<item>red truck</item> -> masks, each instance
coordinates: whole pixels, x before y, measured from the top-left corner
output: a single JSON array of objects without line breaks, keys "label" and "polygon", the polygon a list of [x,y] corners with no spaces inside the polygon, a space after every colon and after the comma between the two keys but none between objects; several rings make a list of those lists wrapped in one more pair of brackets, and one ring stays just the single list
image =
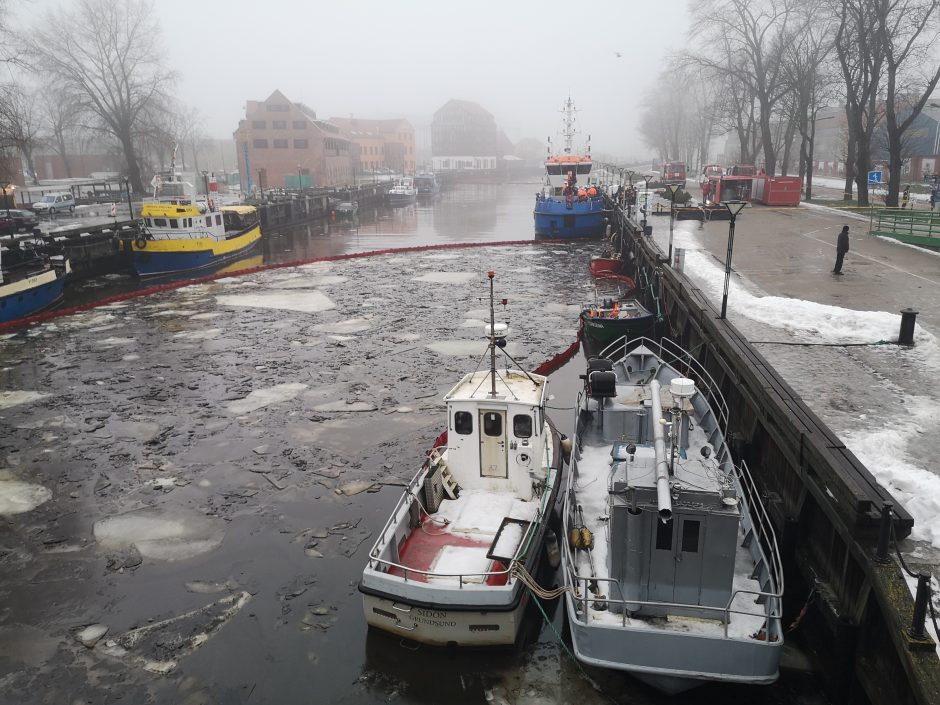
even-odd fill
[{"label": "red truck", "polygon": [[664,162],[662,170],[662,183],[670,185],[680,185],[685,186],[687,175],[686,165],[681,162]]}]

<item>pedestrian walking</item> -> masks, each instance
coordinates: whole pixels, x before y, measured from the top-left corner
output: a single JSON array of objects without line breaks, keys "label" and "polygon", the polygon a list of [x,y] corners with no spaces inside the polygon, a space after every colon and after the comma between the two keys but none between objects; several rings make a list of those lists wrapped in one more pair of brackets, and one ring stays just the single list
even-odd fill
[{"label": "pedestrian walking", "polygon": [[902,200],[902,209],[906,209],[909,203],[910,199],[910,185],[906,185],[903,191]]},{"label": "pedestrian walking", "polygon": [[930,191],[930,208],[932,212],[938,199],[938,193],[940,193],[940,187],[936,181],[934,181],[931,186]]},{"label": "pedestrian walking", "polygon": [[832,273],[839,275],[843,275],[842,268],[845,255],[849,250],[849,226],[844,225],[837,239],[837,256],[834,268]]}]

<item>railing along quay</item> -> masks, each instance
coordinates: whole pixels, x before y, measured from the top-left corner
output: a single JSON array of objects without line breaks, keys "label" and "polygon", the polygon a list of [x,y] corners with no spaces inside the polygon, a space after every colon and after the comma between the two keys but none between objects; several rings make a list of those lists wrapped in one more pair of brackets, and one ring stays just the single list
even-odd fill
[{"label": "railing along quay", "polygon": [[[898,541],[910,534],[914,520],[836,435],[803,401],[731,322],[723,318],[692,281],[667,265],[665,254],[624,209],[612,205],[612,226],[620,229],[624,260],[634,262],[635,271],[626,273],[647,284],[637,293],[647,306],[661,308],[674,340],[697,357],[717,382],[730,408],[729,441],[737,459],[746,461],[763,496],[781,542],[787,585],[786,605],[788,621],[806,607],[799,631],[821,668],[830,699],[835,703],[940,704],[940,664],[932,638],[921,629],[910,630],[916,606],[900,568],[893,560],[883,560],[889,535]],[[894,505],[882,524],[883,506]]]}]

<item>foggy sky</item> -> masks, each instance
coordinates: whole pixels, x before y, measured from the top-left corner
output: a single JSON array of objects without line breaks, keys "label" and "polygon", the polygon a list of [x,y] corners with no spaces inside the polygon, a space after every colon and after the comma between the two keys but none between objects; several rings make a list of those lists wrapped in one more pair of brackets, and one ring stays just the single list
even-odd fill
[{"label": "foggy sky", "polygon": [[[429,124],[434,111],[451,98],[475,101],[488,110],[513,142],[529,136],[543,141],[560,130],[562,103],[569,93],[579,109],[578,126],[584,136],[590,134],[593,151],[620,157],[642,156],[651,152],[635,132],[643,93],[653,82],[670,53],[685,45],[688,18],[685,3],[639,3],[634,0],[573,2],[515,0],[463,2],[451,0],[333,0],[161,0],[153,5],[160,24],[167,65],[178,72],[177,98],[201,111],[208,136],[230,139],[249,99],[264,99],[277,88],[291,100],[307,103],[322,119],[334,115],[368,118],[407,117],[418,129]],[[28,24],[42,8],[68,6],[69,0],[36,0],[18,8],[17,25]]]}]

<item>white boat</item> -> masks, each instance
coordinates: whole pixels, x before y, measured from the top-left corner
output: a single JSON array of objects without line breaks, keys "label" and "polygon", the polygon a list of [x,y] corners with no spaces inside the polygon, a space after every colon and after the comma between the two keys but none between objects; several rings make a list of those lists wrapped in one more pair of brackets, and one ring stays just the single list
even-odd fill
[{"label": "white boat", "polygon": [[389,204],[393,206],[402,206],[412,204],[416,202],[417,194],[417,189],[414,184],[414,180],[410,177],[403,177],[396,180],[395,185],[389,190],[387,195]]},{"label": "white boat", "polygon": [[491,368],[467,374],[445,395],[447,430],[404,491],[372,548],[359,586],[368,625],[423,644],[471,646],[514,645],[530,595],[525,583],[553,562],[547,555],[558,544],[549,523],[558,521],[559,499],[563,465],[562,439],[546,415],[547,378],[516,369],[496,369],[496,351],[505,348],[506,324],[495,324],[492,299],[493,275],[490,271],[491,321],[487,329]]},{"label": "white boat", "polygon": [[728,408],[708,372],[686,351],[665,339],[660,343],[640,338],[620,341],[589,361],[584,390],[580,396],[572,461],[565,492],[563,566],[566,608],[576,658],[591,665],[623,670],[672,695],[709,680],[759,684],[776,681],[783,643],[782,614],[783,572],[772,526],[744,462],[735,466],[725,441]]}]

